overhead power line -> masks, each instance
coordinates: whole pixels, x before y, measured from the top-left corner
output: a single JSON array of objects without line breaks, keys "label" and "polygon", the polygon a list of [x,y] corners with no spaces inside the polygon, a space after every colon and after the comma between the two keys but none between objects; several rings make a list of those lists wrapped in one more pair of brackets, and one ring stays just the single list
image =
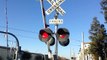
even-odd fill
[{"label": "overhead power line", "polygon": [[[23,32],[35,34],[35,35],[39,33],[37,32],[29,31],[27,30],[19,29],[11,27],[8,27],[9,31],[11,28],[11,30],[22,31]],[[39,39],[37,37],[25,36],[26,35],[16,34],[15,32],[15,35],[23,38],[30,39]],[[4,26],[0,26],[0,28],[7,28]]]},{"label": "overhead power line", "polygon": [[[36,32],[26,30],[20,29],[9,27],[8,28],[9,29],[19,31],[26,32],[27,33],[31,33],[36,34],[37,33],[38,35],[38,32],[34,31]],[[5,26],[0,26],[2,28],[7,28]]]},{"label": "overhead power line", "polygon": [[[38,39],[38,36],[29,36],[31,35],[27,36],[29,35],[24,36],[26,35],[16,34],[15,32],[15,35],[19,38],[32,39],[34,40]],[[5,37],[3,33],[4,39]],[[10,36],[9,38],[11,38]],[[19,39],[19,40],[20,40],[21,39]]]}]

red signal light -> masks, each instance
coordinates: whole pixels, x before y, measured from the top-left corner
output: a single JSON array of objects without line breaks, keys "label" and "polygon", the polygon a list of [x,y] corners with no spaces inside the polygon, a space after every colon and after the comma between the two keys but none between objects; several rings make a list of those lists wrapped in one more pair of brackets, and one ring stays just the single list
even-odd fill
[{"label": "red signal light", "polygon": [[42,37],[43,39],[47,39],[49,37],[48,33],[44,32],[43,31]]},{"label": "red signal light", "polygon": [[56,37],[58,41],[59,39],[59,43],[63,46],[67,46],[69,43],[69,34],[70,34],[68,30],[69,29],[64,28],[60,28],[57,30]]},{"label": "red signal light", "polygon": [[62,34],[58,37],[62,38],[65,38],[66,34]]},{"label": "red signal light", "polygon": [[39,39],[43,42],[47,42],[54,37],[51,35],[53,34],[52,30],[48,28],[44,28],[46,29],[41,29],[39,32]]}]

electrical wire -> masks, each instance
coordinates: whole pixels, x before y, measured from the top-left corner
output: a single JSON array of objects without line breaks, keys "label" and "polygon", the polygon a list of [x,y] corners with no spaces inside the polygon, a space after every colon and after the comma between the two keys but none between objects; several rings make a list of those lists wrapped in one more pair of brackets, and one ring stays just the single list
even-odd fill
[{"label": "electrical wire", "polygon": [[[14,34],[19,38],[29,39],[37,40],[38,38],[39,37],[35,37],[27,36],[18,34]],[[19,39],[19,40],[20,40],[21,39]]]},{"label": "electrical wire", "polygon": [[[24,32],[28,33],[37,34],[39,33],[31,31],[30,31],[19,29],[10,27],[7,29],[11,30],[9,29],[14,30]],[[15,34],[17,33],[14,34],[20,37],[32,39],[38,39],[38,37],[32,37],[19,34]],[[6,28],[4,26],[0,26],[2,28]]]},{"label": "electrical wire", "polygon": [[[20,31],[28,33],[33,33],[33,34],[37,33],[38,35],[38,32],[29,31],[27,30],[19,29],[11,27],[8,27],[8,29],[19,31]],[[7,27],[1,26],[0,25],[1,28],[5,28]]]}]

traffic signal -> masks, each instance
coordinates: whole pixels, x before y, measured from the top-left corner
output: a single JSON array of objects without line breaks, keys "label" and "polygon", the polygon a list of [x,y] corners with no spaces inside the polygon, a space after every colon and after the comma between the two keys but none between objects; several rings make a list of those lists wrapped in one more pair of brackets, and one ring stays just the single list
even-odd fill
[{"label": "traffic signal", "polygon": [[65,28],[59,28],[57,31],[56,36],[59,41],[59,43],[63,46],[67,46],[68,45],[70,41],[69,40],[69,34],[70,34],[68,30]]},{"label": "traffic signal", "polygon": [[41,29],[39,32],[39,39],[44,42],[47,43],[48,41],[51,46],[54,45],[55,41],[55,39],[54,39],[52,30],[48,28],[44,28],[46,29]]}]

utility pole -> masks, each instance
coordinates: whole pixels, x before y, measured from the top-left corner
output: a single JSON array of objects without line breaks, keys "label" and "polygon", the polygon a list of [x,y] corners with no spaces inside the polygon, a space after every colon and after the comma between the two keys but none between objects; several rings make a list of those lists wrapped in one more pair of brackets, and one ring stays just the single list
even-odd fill
[{"label": "utility pole", "polygon": [[85,60],[84,48],[84,32],[82,32],[82,52],[83,60]]}]

